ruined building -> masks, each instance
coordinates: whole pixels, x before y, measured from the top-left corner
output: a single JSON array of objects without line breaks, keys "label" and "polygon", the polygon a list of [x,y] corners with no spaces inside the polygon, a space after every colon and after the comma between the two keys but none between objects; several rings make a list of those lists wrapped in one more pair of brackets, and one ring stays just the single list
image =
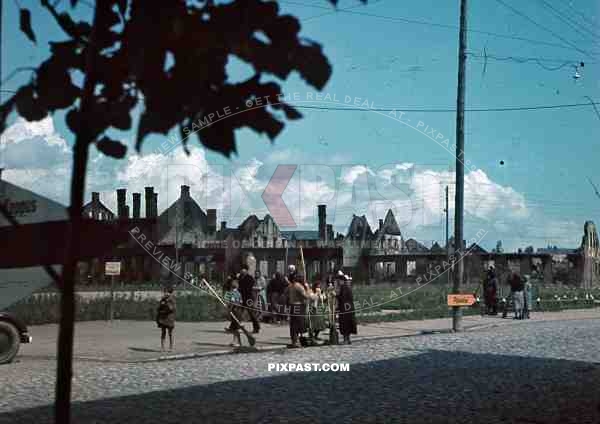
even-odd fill
[{"label": "ruined building", "polygon": [[[126,189],[117,189],[117,215],[100,202],[99,192],[92,193],[92,200],[84,206],[84,216],[89,219],[112,220],[119,219],[136,232],[126,244],[116,247],[104,257],[80,264],[80,281],[103,281],[103,263],[109,260],[120,260],[122,264],[121,280],[132,282],[176,280],[188,272],[194,274],[208,273],[210,278],[223,278],[228,272],[237,272],[245,257],[251,254],[256,259],[256,269],[268,277],[278,271],[284,273],[288,264],[300,265],[300,246],[303,251],[308,279],[313,279],[341,269],[354,275],[356,281],[373,282],[384,281],[427,282],[448,258],[446,248],[436,243],[429,249],[414,238],[405,239],[392,210],[388,210],[384,218],[378,220],[378,227],[373,231],[365,215],[353,215],[345,235],[334,234],[332,225],[327,223],[327,205],[317,205],[318,224],[316,230],[284,231],[268,213],[262,218],[252,214],[235,228],[228,228],[226,220],[218,223],[218,211],[214,209],[203,210],[193,198],[189,186],[182,185],[179,197],[159,215],[157,205],[158,196],[153,187],[146,187],[143,193],[132,193],[132,210],[127,203]],[[600,282],[600,250],[595,225],[589,221],[585,223],[581,246],[573,251],[544,250],[509,253],[489,252],[477,245],[465,246],[470,253],[465,259],[465,283],[475,284],[480,281],[486,269],[492,264],[503,279],[512,269],[547,283],[580,285],[586,288],[597,287]],[[443,276],[438,282],[444,283],[448,280]],[[142,196],[145,213],[142,218]]]}]

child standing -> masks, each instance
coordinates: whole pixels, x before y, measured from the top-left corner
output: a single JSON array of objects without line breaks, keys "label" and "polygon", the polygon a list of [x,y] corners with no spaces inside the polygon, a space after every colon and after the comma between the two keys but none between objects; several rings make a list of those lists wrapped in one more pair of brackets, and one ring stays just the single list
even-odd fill
[{"label": "child standing", "polygon": [[242,318],[241,310],[242,298],[241,294],[238,289],[238,284],[236,280],[233,280],[230,285],[230,290],[225,292],[224,299],[228,305],[228,309],[230,322],[230,325],[228,329],[232,334],[233,339],[232,339],[231,347],[241,347],[240,326],[232,316],[231,318],[231,312],[240,322]]},{"label": "child standing", "polygon": [[169,351],[172,351],[173,347],[173,331],[175,324],[175,317],[176,307],[173,292],[174,291],[173,287],[169,287],[165,292],[159,304],[157,312],[157,325],[161,330],[161,350],[164,351],[164,347],[167,330],[169,335]]}]

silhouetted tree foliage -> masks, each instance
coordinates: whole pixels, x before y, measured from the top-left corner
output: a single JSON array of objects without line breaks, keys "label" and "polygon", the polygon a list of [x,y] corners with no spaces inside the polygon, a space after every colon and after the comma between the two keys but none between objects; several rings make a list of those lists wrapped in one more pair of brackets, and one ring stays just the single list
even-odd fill
[{"label": "silhouetted tree foliage", "polygon": [[[236,151],[234,129],[248,127],[274,140],[284,127],[284,119],[293,120],[303,117],[298,110],[286,103],[280,103],[235,114],[236,108],[242,108],[248,99],[269,96],[274,103],[282,89],[276,81],[264,81],[266,75],[285,80],[294,70],[310,85],[320,90],[330,78],[332,69],[319,44],[298,36],[302,25],[294,16],[280,14],[276,1],[246,0],[218,5],[213,1],[191,3],[182,0],[156,1],[130,0],[106,0],[103,7],[97,7],[99,25],[95,37],[97,57],[93,58],[93,70],[96,87],[91,104],[92,120],[84,119],[77,104],[81,99],[83,87],[76,86],[71,77],[74,71],[86,72],[86,57],[93,24],[76,20],[68,12],[60,12],[47,0],[40,0],[41,4],[54,18],[67,37],[64,41],[50,42],[51,56],[34,71],[34,78],[3,105],[0,111],[0,130],[4,130],[8,114],[14,109],[27,120],[37,121],[58,110],[67,109],[66,122],[71,131],[77,134],[84,130],[90,142],[106,155],[122,158],[127,147],[103,134],[109,129],[130,130],[132,126],[132,112],[142,98],[144,106],[137,130],[136,147],[138,151],[147,135],[153,133],[165,134],[178,126],[185,149],[188,139],[182,131],[208,114],[229,107],[234,114],[195,133],[202,145],[228,156]],[[247,80],[239,83],[228,83],[226,65],[230,54],[253,66],[255,74]],[[20,9],[20,28],[30,41],[36,42],[29,9]],[[77,6],[79,0],[71,0],[71,6]],[[275,114],[277,110],[283,112],[284,118]],[[336,7],[337,0],[327,0]]]}]

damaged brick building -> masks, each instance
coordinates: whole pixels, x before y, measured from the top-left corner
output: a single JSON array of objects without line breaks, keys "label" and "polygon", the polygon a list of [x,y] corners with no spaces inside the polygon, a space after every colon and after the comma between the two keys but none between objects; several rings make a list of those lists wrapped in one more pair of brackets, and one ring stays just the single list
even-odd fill
[{"label": "damaged brick building", "polygon": [[[284,272],[288,264],[299,264],[301,246],[303,252],[309,279],[341,269],[354,276],[355,281],[374,283],[388,281],[413,282],[419,278],[437,279],[440,284],[447,281],[444,271],[448,262],[447,249],[435,242],[430,249],[413,238],[405,239],[392,211],[388,210],[385,217],[379,220],[377,229],[373,232],[365,215],[353,215],[346,234],[334,234],[333,226],[327,223],[327,210],[325,205],[317,205],[318,227],[313,231],[282,231],[270,214],[261,218],[251,214],[236,228],[228,228],[226,220],[217,224],[217,209],[201,209],[191,195],[189,186],[183,185],[178,199],[158,215],[158,196],[153,187],[146,187],[144,192],[145,216],[141,216],[142,193],[132,193],[131,217],[125,188],[117,190],[117,215],[100,202],[99,193],[92,193],[92,200],[84,206],[84,216],[89,219],[117,219],[126,221],[132,235],[128,243],[116,247],[105,257],[79,263],[80,282],[104,280],[103,263],[108,260],[119,260],[122,264],[121,280],[129,282],[171,281],[188,273],[197,274],[206,273],[213,279],[220,279],[230,272],[236,272],[249,255],[255,258],[256,269],[268,277],[277,271]],[[507,275],[510,270],[537,276],[547,284],[561,283],[592,288],[600,283],[600,253],[595,225],[589,220],[584,226],[584,233],[580,247],[566,252],[539,249],[538,252],[500,253],[488,252],[475,244],[468,246],[469,254],[465,258],[465,283],[472,284],[478,282],[487,268],[493,264],[500,275]]]}]

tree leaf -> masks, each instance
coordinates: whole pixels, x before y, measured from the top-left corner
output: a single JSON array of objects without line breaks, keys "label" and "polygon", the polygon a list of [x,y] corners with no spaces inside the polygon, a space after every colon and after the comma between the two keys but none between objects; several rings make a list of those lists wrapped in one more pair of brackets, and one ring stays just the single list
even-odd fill
[{"label": "tree leaf", "polygon": [[136,144],[135,148],[138,153],[141,149],[141,145],[146,136],[151,133],[159,133],[165,135],[177,124],[177,121],[173,114],[173,110],[161,109],[159,111],[155,112],[147,107],[142,113],[139,121],[136,139]]},{"label": "tree leaf", "polygon": [[322,48],[318,43],[310,43],[307,45],[301,46],[297,51],[289,53],[292,55],[298,71],[306,82],[319,90],[322,90],[332,74],[332,67],[331,65],[323,53]]},{"label": "tree leaf", "polygon": [[31,12],[27,9],[20,9],[20,29],[27,37],[31,41],[36,45],[36,37],[32,29],[31,22]]},{"label": "tree leaf", "polygon": [[48,114],[48,110],[40,99],[34,96],[35,92],[32,86],[28,85],[20,88],[15,95],[17,112],[24,118],[29,121],[39,121],[45,118]]},{"label": "tree leaf", "polygon": [[117,141],[111,139],[106,136],[97,141],[96,146],[103,154],[119,159],[123,158],[126,154],[127,150],[127,146]]},{"label": "tree leaf", "polygon": [[293,107],[289,105],[284,103],[285,104],[280,105],[283,110],[285,114],[287,119],[294,120],[298,120],[302,118],[303,116],[298,110]]},{"label": "tree leaf", "polygon": [[49,42],[51,54],[67,68],[77,69],[83,71],[85,66],[85,59],[82,54],[78,52],[80,44],[77,40],[68,40],[70,41],[58,42]]},{"label": "tree leaf", "polygon": [[70,107],[76,100],[80,94],[80,89],[72,83],[70,75],[64,64],[58,57],[54,56],[43,63],[38,70],[36,81],[36,91],[41,99],[43,97],[46,107],[51,111]]},{"label": "tree leaf", "polygon": [[229,158],[231,157],[232,153],[237,153],[234,130],[233,126],[231,124],[230,120],[225,120],[216,125],[212,125],[204,128],[200,131],[196,132],[196,135],[202,145],[209,149],[220,153]]}]

